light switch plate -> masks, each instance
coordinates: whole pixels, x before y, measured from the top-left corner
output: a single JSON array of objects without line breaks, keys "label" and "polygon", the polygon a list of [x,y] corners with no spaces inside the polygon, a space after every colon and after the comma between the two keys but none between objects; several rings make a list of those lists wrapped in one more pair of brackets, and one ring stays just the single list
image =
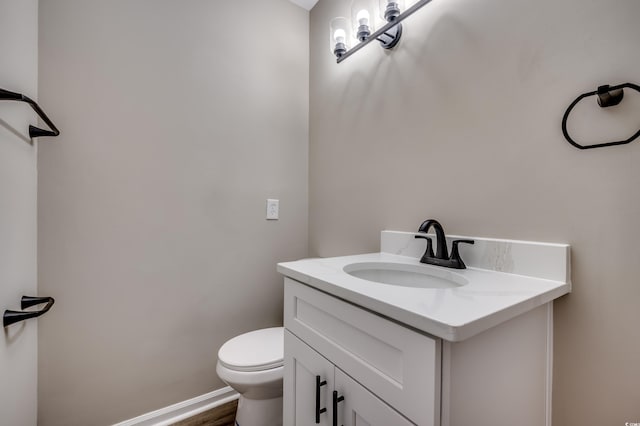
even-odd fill
[{"label": "light switch plate", "polygon": [[266,219],[269,220],[278,220],[279,218],[279,200],[277,199],[267,199],[266,212]]}]

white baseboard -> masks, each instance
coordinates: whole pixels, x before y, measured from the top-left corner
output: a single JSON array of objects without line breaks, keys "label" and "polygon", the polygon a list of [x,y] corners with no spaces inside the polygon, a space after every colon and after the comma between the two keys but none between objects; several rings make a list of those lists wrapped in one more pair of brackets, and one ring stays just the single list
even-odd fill
[{"label": "white baseboard", "polygon": [[228,386],[200,396],[168,406],[116,424],[112,426],[167,426],[177,422],[188,418],[230,402],[239,398],[239,394]]}]

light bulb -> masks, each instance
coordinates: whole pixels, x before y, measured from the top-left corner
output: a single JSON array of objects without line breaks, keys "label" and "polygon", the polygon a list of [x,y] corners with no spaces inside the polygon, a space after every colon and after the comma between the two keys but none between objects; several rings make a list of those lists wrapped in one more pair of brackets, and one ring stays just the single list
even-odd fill
[{"label": "light bulb", "polygon": [[342,17],[335,17],[330,24],[330,46],[331,52],[339,58],[349,49],[351,36],[350,26],[346,18]]},{"label": "light bulb", "polygon": [[381,16],[387,21],[391,21],[395,19],[401,12],[404,8],[404,0],[380,0],[380,8]]},{"label": "light bulb", "polygon": [[364,9],[361,9],[357,14],[357,20],[359,25],[369,25],[370,15],[368,11]]},{"label": "light bulb", "polygon": [[373,30],[373,27],[371,19],[372,14],[372,10],[371,0],[353,0],[351,10],[352,13],[351,18],[351,22],[353,26],[353,33],[357,39],[361,42],[365,41],[370,35]]},{"label": "light bulb", "polygon": [[329,37],[331,52],[339,58],[346,53],[349,49],[351,38],[351,27],[347,18],[342,17],[332,18],[329,28]]}]

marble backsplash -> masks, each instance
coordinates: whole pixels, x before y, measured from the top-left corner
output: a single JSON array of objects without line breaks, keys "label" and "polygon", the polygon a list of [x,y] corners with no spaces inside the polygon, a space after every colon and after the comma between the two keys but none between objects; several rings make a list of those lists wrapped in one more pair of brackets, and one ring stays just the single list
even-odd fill
[{"label": "marble backsplash", "polygon": [[[552,280],[570,282],[570,246],[566,244],[549,243],[513,240],[447,235],[447,241],[449,253],[451,246],[451,241],[459,239],[471,239],[475,241],[475,245],[460,244],[459,249],[460,254],[465,263],[469,267],[535,277]],[[390,231],[386,230],[381,232],[381,252],[419,258],[424,254],[426,243],[424,239],[415,239],[416,232]],[[434,251],[436,247],[436,239],[434,234],[428,234],[433,238]]]}]

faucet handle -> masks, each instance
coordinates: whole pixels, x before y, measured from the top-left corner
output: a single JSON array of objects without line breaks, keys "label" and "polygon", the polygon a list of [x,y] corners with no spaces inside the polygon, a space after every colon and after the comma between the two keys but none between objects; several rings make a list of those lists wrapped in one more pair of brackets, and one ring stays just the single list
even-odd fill
[{"label": "faucet handle", "polygon": [[423,258],[428,257],[434,257],[434,255],[431,237],[420,235],[415,235],[414,238],[417,239],[423,239],[427,240],[427,247],[425,252],[423,256]]},{"label": "faucet handle", "polygon": [[463,261],[459,254],[458,245],[461,243],[474,244],[474,240],[463,239],[461,240],[454,240],[452,243],[452,248],[451,253],[450,260],[455,262],[457,264],[456,268],[461,269],[466,269],[466,266]]}]

